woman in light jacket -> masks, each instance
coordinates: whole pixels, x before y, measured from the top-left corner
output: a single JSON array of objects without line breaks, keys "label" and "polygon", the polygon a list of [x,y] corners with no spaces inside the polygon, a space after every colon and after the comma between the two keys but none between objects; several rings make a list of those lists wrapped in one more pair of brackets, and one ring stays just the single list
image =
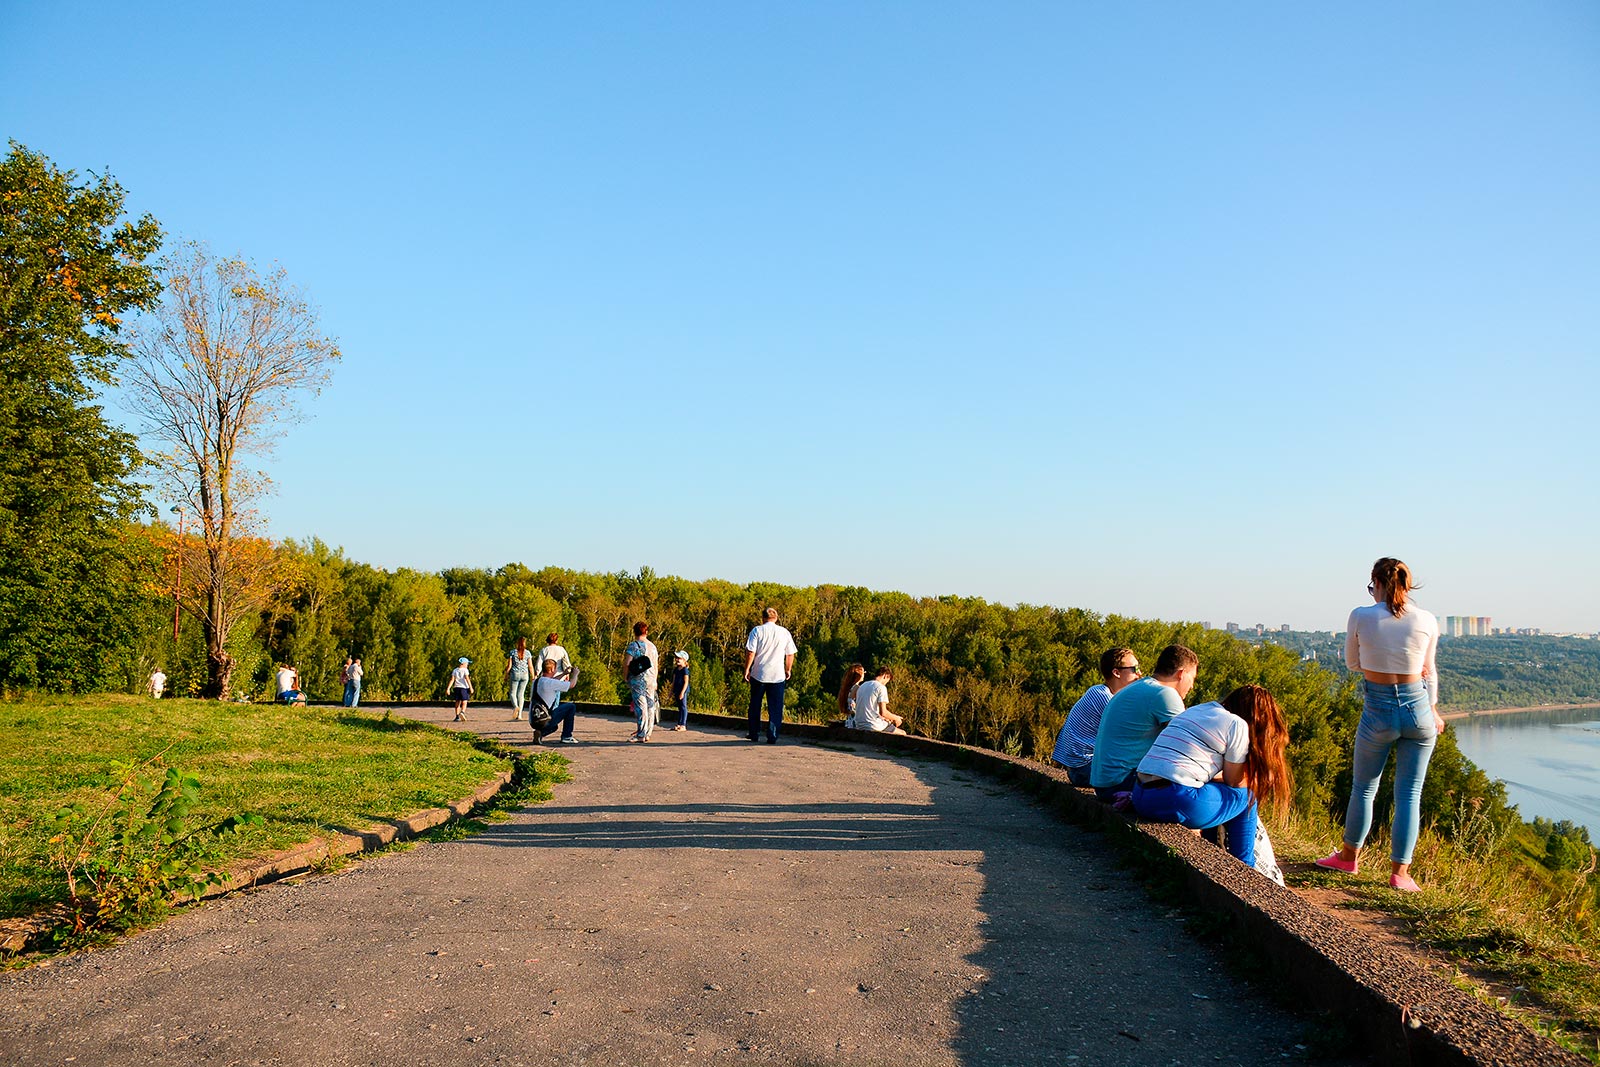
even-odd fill
[{"label": "woman in light jacket", "polygon": [[1428,763],[1444,723],[1435,710],[1438,697],[1436,652],[1439,630],[1435,616],[1409,602],[1413,583],[1409,568],[1400,560],[1384,557],[1374,564],[1368,589],[1375,603],[1352,610],[1347,626],[1346,663],[1364,676],[1364,705],[1355,740],[1352,774],[1352,793],[1347,810],[1343,842],[1338,851],[1316,861],[1317,866],[1353,874],[1357,870],[1360,850],[1371,827],[1374,796],[1391,747],[1397,748],[1390,886],[1405,892],[1420,891],[1409,870],[1420,828],[1420,799]]}]

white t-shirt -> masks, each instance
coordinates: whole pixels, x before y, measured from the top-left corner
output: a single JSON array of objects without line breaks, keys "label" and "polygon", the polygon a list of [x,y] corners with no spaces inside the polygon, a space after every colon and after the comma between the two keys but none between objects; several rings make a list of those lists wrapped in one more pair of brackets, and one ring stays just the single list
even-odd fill
[{"label": "white t-shirt", "polygon": [[855,711],[856,728],[880,731],[888,729],[890,725],[880,713],[889,706],[888,687],[875,679],[861,682],[856,692]]},{"label": "white t-shirt", "polygon": [[558,674],[565,673],[571,666],[571,662],[567,652],[562,645],[553,643],[545,646],[535,656],[532,666],[532,672],[536,677],[542,673],[543,663],[548,660],[556,661]]},{"label": "white t-shirt", "polygon": [[282,667],[277,671],[276,678],[277,691],[280,695],[294,690],[296,673],[292,668]]},{"label": "white t-shirt", "polygon": [[1246,722],[1216,702],[1209,702],[1189,709],[1169,722],[1156,738],[1150,750],[1137,766],[1138,773],[1167,779],[1172,782],[1197,788],[1212,780],[1223,768],[1223,761],[1238,764],[1244,763],[1249,751],[1249,728]]},{"label": "white t-shirt", "polygon": [[452,671],[450,682],[450,689],[460,688],[469,690],[472,688],[469,669],[466,665],[459,665]]},{"label": "white t-shirt", "polygon": [[152,696],[156,698],[160,698],[164,691],[167,680],[167,676],[159,670],[155,670],[151,675],[149,679],[149,686]]},{"label": "white t-shirt", "polygon": [[359,683],[363,677],[363,668],[358,660],[352,663],[347,672],[347,681],[355,683]]},{"label": "white t-shirt", "polygon": [[790,631],[773,620],[754,627],[749,633],[745,648],[753,654],[750,671],[751,680],[764,683],[781,682],[787,678],[784,662],[785,657],[796,654],[797,648]]},{"label": "white t-shirt", "polygon": [[534,689],[547,708],[554,709],[557,705],[560,694],[569,691],[573,684],[570,680],[554,677],[540,676],[534,683]]},{"label": "white t-shirt", "polygon": [[1352,610],[1347,624],[1346,663],[1351,670],[1365,670],[1398,675],[1425,674],[1432,703],[1438,704],[1438,677],[1435,659],[1439,630],[1436,617],[1430,612],[1409,603],[1399,617],[1394,616],[1383,602]]}]

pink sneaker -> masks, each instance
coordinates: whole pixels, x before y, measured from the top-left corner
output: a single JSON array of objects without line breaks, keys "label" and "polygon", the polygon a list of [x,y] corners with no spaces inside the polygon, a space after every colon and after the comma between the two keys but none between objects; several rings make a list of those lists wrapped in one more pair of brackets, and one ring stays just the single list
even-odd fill
[{"label": "pink sneaker", "polygon": [[1411,893],[1421,892],[1422,888],[1408,875],[1393,874],[1389,880],[1390,886],[1399,891]]},{"label": "pink sneaker", "polygon": [[1356,860],[1345,860],[1338,850],[1330,855],[1313,861],[1316,866],[1327,869],[1335,870],[1350,874],[1357,873],[1358,864]]}]

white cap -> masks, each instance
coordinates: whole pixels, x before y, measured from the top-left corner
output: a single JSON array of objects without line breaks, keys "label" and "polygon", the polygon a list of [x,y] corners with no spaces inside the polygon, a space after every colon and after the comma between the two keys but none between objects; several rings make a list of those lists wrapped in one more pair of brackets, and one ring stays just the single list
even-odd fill
[{"label": "white cap", "polygon": [[681,650],[675,652],[675,659],[688,660],[689,658],[688,652]]}]

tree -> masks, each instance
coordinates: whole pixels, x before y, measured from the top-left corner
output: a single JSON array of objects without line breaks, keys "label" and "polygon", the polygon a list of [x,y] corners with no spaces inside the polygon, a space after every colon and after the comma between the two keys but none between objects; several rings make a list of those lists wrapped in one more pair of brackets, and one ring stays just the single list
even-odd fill
[{"label": "tree", "polygon": [[87,689],[104,683],[95,670],[108,643],[126,642],[136,611],[119,529],[140,510],[140,488],[129,480],[141,461],[133,437],[108,425],[95,401],[98,388],[109,385],[126,350],[120,335],[125,314],[154,304],[161,288],[153,268],[144,262],[160,247],[161,229],[151,216],[122,222],[125,191],[107,175],[84,181],[13,141],[0,167],[0,687],[36,686],[49,689]]},{"label": "tree", "polygon": [[245,260],[214,258],[205,246],[191,242],[166,271],[166,297],[137,331],[127,378],[132,405],[147,419],[150,436],[168,449],[158,459],[170,493],[197,518],[202,547],[184,606],[202,625],[207,647],[207,696],[229,697],[234,660],[226,645],[234,626],[267,603],[287,577],[264,553],[236,554],[235,550],[259,525],[255,503],[268,488],[265,477],[247,470],[247,457],[268,454],[288,423],[297,419],[299,398],[321,391],[340,355],[336,342],[319,334],[317,312],[280,268],[263,277]]}]

